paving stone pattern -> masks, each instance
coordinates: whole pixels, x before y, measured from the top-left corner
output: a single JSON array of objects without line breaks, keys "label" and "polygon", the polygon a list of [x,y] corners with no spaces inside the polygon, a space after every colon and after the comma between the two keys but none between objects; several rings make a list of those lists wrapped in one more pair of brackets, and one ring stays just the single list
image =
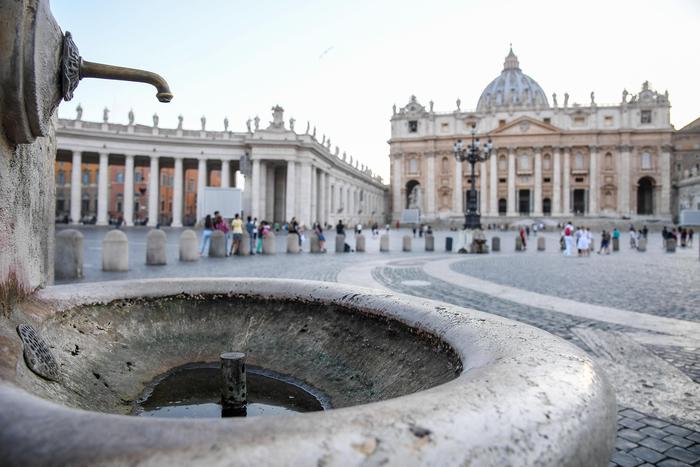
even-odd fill
[{"label": "paving stone pattern", "polygon": [[[376,280],[389,288],[399,292],[473,308],[536,326],[570,341],[588,352],[591,350],[570,331],[574,327],[586,326],[607,330],[632,331],[626,327],[561,314],[538,308],[525,306],[468,289],[456,287],[425,274],[418,262],[410,266],[405,262],[395,262],[393,266],[375,268],[371,273]],[[628,408],[618,408],[618,434],[615,451],[610,466],[640,466],[644,465],[673,466],[700,465],[700,433]],[[697,367],[697,353],[679,350],[666,352],[676,362],[683,361],[692,368]],[[415,280],[430,282],[431,286],[419,287],[403,284]],[[656,350],[669,348],[658,346]]]},{"label": "paving stone pattern", "polygon": [[549,295],[590,303],[685,320],[700,321],[700,264],[696,252],[685,251],[670,255],[657,250],[645,253],[629,252],[622,255],[593,255],[583,258],[554,255],[492,255],[488,258],[476,257],[452,265],[453,271],[501,284]]}]

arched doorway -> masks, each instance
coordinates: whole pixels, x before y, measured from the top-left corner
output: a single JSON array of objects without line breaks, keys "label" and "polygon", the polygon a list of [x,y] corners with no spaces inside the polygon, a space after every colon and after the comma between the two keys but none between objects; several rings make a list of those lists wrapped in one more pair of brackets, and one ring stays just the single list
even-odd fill
[{"label": "arched doorway", "polygon": [[653,178],[649,177],[644,177],[639,180],[637,190],[637,214],[642,215],[649,215],[654,213],[653,199],[655,182]]},{"label": "arched doorway", "polygon": [[506,215],[507,209],[507,202],[505,198],[501,198],[498,202],[498,213],[503,216]]},{"label": "arched doorway", "polygon": [[406,183],[405,194],[405,209],[420,209],[422,196],[420,184],[417,180],[411,180]]}]

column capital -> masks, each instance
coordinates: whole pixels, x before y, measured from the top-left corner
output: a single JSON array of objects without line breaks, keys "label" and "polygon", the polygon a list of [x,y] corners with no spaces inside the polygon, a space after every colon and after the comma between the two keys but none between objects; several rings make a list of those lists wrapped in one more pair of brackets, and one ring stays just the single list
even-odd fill
[{"label": "column capital", "polygon": [[561,148],[565,154],[569,154],[571,151],[572,147],[570,146],[561,146]]},{"label": "column capital", "polygon": [[543,151],[543,147],[541,146],[533,146],[533,150],[535,153],[536,154],[541,154]]},{"label": "column capital", "polygon": [[599,146],[595,145],[589,145],[589,151],[592,153],[599,152],[597,151],[601,148]]},{"label": "column capital", "polygon": [[633,149],[632,145],[625,144],[621,144],[620,146],[619,144],[619,151],[624,152],[629,152]]}]

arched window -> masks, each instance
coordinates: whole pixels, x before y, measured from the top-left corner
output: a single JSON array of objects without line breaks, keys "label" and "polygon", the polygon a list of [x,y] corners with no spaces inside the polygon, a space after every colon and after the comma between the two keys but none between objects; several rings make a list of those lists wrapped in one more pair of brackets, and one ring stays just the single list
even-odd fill
[{"label": "arched window", "polygon": [[505,215],[507,210],[507,203],[506,199],[502,198],[498,200],[498,211],[499,215]]},{"label": "arched window", "polygon": [[530,159],[529,155],[524,154],[519,156],[518,161],[519,168],[522,170],[530,170]]},{"label": "arched window", "polygon": [[613,157],[611,153],[606,153],[605,158],[605,169],[608,170],[612,170],[613,168]]},{"label": "arched window", "polygon": [[583,170],[584,168],[584,157],[582,153],[578,151],[575,155],[574,168],[578,170]]},{"label": "arched window", "polygon": [[551,170],[551,158],[550,154],[545,154],[543,160],[543,170],[547,171]]},{"label": "arched window", "polygon": [[447,157],[443,157],[441,163],[441,169],[442,173],[448,173],[449,171],[449,161]]},{"label": "arched window", "polygon": [[651,155],[650,153],[646,151],[642,153],[641,158],[641,168],[644,170],[648,170],[652,168],[652,164]]},{"label": "arched window", "polygon": [[501,171],[506,171],[507,169],[507,160],[505,155],[501,155],[499,158],[498,166],[498,170]]}]

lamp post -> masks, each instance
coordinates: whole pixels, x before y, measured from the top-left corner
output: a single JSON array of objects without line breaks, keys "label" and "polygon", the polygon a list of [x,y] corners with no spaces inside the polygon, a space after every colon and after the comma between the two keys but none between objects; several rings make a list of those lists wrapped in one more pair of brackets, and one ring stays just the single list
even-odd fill
[{"label": "lamp post", "polygon": [[[465,229],[477,229],[481,226],[480,215],[477,209],[477,201],[475,181],[475,163],[486,161],[491,155],[493,148],[491,138],[482,146],[478,137],[476,137],[476,125],[472,123],[471,134],[471,143],[465,148],[461,139],[454,143],[454,148],[453,148],[455,159],[460,163],[467,161],[471,166],[469,199],[467,205],[467,211],[465,214]],[[461,167],[458,163],[458,171]]]}]

